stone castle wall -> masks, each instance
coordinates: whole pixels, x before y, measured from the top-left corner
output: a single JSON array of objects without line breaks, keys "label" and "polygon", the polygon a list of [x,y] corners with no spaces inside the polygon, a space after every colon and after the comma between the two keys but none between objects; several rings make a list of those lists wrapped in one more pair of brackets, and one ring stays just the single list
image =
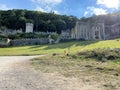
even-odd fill
[{"label": "stone castle wall", "polygon": [[77,22],[75,26],[71,31],[71,38],[74,39],[78,39],[93,40],[97,40],[95,39],[101,40],[112,39],[120,37],[120,23],[112,24],[114,25],[109,25],[109,26],[104,24],[102,21],[102,23],[100,22],[95,23],[83,22]]},{"label": "stone castle wall", "polygon": [[47,44],[49,43],[49,39],[47,38],[41,38],[39,39],[24,39],[12,40],[10,41],[10,45],[13,46],[17,46],[30,45],[34,45]]}]

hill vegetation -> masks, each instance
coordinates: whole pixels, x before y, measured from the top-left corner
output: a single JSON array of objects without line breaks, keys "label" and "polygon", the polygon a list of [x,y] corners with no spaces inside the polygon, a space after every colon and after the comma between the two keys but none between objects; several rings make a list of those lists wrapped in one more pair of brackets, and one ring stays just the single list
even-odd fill
[{"label": "hill vegetation", "polygon": [[80,19],[76,18],[78,17],[72,16],[60,15],[56,14],[53,12],[47,13],[39,11],[22,10],[12,9],[14,10],[10,10],[4,11],[5,10],[0,10],[0,29],[3,30],[6,28],[12,29],[14,30],[19,29],[23,29],[21,30],[25,31],[25,24],[28,22],[34,23],[34,31],[38,31],[45,32],[49,31],[50,32],[56,32],[60,34],[62,29],[63,30],[72,29],[75,25],[76,21],[79,21],[88,22],[88,21],[92,23],[98,22],[100,22],[98,21],[103,22],[108,25],[113,24],[119,22],[120,22],[120,14],[119,14],[120,12],[113,13],[105,15],[100,15],[98,16],[94,15],[90,17],[86,18],[87,17],[83,17]]},{"label": "hill vegetation", "polygon": [[25,31],[25,26],[27,22],[35,23],[34,24],[34,31],[38,31],[45,32],[49,31],[50,32],[54,32],[61,33],[61,29],[62,30],[70,29],[74,27],[77,20],[78,20],[77,18],[73,16],[59,15],[55,14],[54,12],[48,13],[46,13],[38,11],[21,10],[20,10],[10,10],[6,11],[0,11],[0,28],[2,29],[7,28],[15,30],[18,29],[23,29],[21,30]]}]

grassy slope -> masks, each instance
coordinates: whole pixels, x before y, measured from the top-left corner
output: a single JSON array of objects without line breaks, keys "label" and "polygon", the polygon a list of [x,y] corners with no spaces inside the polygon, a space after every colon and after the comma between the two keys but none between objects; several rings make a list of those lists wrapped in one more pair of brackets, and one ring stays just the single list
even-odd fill
[{"label": "grassy slope", "polygon": [[28,46],[12,47],[4,48],[0,48],[0,55],[30,55],[41,54],[56,53],[63,53],[65,49],[67,52],[70,48],[70,52],[73,53],[83,50],[87,50],[97,48],[120,48],[120,39],[116,39],[114,40],[98,41],[76,41],[63,43],[50,45],[38,45]]},{"label": "grassy slope", "polygon": [[[39,72],[50,73],[59,74],[64,76],[67,77],[74,77],[78,79],[76,80],[82,80],[82,83],[87,84],[89,84],[92,88],[94,85],[98,85],[98,90],[100,86],[101,87],[105,88],[99,90],[120,90],[120,59],[115,60],[111,61],[112,60],[108,60],[105,62],[101,62],[96,59],[92,58],[86,58],[81,56],[79,57],[73,57],[73,55],[66,56],[65,54],[58,54],[56,55],[48,55],[43,57],[39,57],[32,60],[32,64],[35,69],[41,71]],[[70,47],[72,53],[76,52],[80,50],[85,50],[97,48],[120,48],[120,38],[119,40],[115,40],[101,41],[96,41],[78,42],[73,42],[61,44],[58,44],[56,47],[59,51],[60,53],[64,49],[66,49],[67,51],[68,47]],[[54,45],[50,45],[49,48],[54,48],[53,47]],[[60,49],[61,47],[62,49],[62,50]],[[58,47],[59,45],[59,49]],[[50,49],[52,50],[54,49]],[[56,50],[55,52],[57,52]]]}]

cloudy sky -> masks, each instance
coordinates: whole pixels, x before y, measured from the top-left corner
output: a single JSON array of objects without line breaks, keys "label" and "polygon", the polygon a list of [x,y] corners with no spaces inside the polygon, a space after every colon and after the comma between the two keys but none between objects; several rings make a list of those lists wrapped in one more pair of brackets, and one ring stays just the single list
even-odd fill
[{"label": "cloudy sky", "polygon": [[24,9],[40,11],[47,12],[53,11],[58,14],[62,14],[71,15],[77,16],[79,18],[84,17],[82,16],[88,17],[94,14],[98,15],[103,14],[105,14],[118,11],[120,10],[120,0],[0,0],[0,10],[18,9]]}]

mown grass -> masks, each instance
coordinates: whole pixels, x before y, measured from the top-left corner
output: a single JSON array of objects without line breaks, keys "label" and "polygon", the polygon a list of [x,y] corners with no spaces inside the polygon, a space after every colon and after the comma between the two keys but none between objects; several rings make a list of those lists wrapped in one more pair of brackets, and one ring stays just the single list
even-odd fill
[{"label": "mown grass", "polygon": [[63,43],[56,44],[50,45],[39,45],[27,46],[11,47],[4,48],[0,48],[0,53],[1,57],[3,55],[31,55],[42,54],[57,53],[64,53],[64,51],[70,52],[71,53],[75,53],[81,51],[87,50],[91,50],[97,48],[120,48],[120,39],[114,39],[116,40],[112,40],[98,41],[75,41]]}]

